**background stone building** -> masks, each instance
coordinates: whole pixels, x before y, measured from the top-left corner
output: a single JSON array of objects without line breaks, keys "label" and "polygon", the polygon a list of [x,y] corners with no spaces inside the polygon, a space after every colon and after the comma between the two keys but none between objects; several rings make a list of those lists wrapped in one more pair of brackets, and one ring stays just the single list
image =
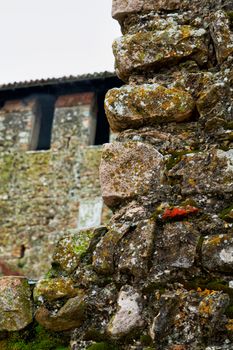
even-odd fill
[{"label": "background stone building", "polygon": [[55,242],[66,232],[92,227],[104,223],[110,214],[109,210],[103,206],[100,190],[98,173],[101,151],[101,145],[109,141],[109,128],[104,109],[104,95],[110,88],[120,86],[121,82],[113,73],[105,73],[57,79],[44,80],[4,85],[0,87],[0,236],[0,275],[21,274],[36,279],[48,270]]}]

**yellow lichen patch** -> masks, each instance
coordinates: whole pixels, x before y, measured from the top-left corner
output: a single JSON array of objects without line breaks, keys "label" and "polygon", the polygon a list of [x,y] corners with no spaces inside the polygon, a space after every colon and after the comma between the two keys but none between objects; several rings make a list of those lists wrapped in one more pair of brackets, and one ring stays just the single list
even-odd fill
[{"label": "yellow lichen patch", "polygon": [[198,294],[203,297],[204,297],[215,294],[216,292],[217,291],[206,289],[202,290],[199,286],[197,289]]},{"label": "yellow lichen patch", "polygon": [[206,301],[206,299],[202,301],[199,306],[199,311],[200,315],[205,317],[211,315],[213,311],[213,305],[214,303],[212,299],[207,299]]},{"label": "yellow lichen patch", "polygon": [[195,179],[191,178],[188,180],[188,182],[191,186],[195,186],[196,184],[196,183]]},{"label": "yellow lichen patch", "polygon": [[149,125],[168,122],[180,122],[188,120],[192,115],[195,108],[195,103],[191,95],[185,91],[173,88],[167,88],[161,85],[155,84],[143,84],[145,85],[131,86],[125,86],[119,89],[114,89],[109,91],[106,96],[105,105],[106,114],[112,130],[115,131],[121,131],[128,128],[137,128],[143,125]]},{"label": "yellow lichen patch", "polygon": [[145,69],[151,66],[164,66],[168,64],[175,63],[185,57],[193,56],[193,59],[202,64],[207,61],[207,48],[204,42],[204,37],[206,32],[204,29],[198,30],[188,25],[179,25],[169,22],[164,30],[159,30],[140,32],[125,35],[117,40],[113,43],[113,50],[116,60],[116,69],[121,79],[126,80],[130,74],[138,69]]},{"label": "yellow lichen patch", "polygon": [[231,319],[229,320],[228,321],[226,325],[226,329],[230,332],[233,332],[233,319]]},{"label": "yellow lichen patch", "polygon": [[217,245],[221,243],[223,239],[224,238],[220,235],[215,235],[217,236],[210,237],[206,243],[208,243],[210,245]]},{"label": "yellow lichen patch", "polygon": [[80,293],[79,292],[73,285],[73,281],[71,279],[62,277],[60,278],[48,279],[40,280],[37,284],[34,290],[34,297],[35,301],[39,301],[41,302],[44,300],[50,300],[48,301],[56,300],[62,298],[67,297],[71,298],[76,296]]},{"label": "yellow lichen patch", "polygon": [[191,27],[187,25],[185,25],[181,27],[182,37],[184,39],[189,38],[191,36],[192,32]]}]

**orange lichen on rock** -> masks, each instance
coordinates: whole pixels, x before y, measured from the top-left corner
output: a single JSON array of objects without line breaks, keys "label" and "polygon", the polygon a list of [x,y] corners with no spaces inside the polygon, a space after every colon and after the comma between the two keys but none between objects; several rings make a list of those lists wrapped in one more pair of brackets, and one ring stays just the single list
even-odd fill
[{"label": "orange lichen on rock", "polygon": [[228,320],[228,323],[226,324],[226,328],[229,332],[233,332],[233,319]]}]

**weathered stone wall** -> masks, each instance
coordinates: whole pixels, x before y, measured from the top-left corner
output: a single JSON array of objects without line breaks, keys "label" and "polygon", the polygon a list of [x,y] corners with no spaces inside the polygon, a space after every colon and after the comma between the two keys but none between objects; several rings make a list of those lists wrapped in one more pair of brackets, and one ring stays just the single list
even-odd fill
[{"label": "weathered stone wall", "polygon": [[1,175],[0,198],[1,225],[0,230],[0,271],[4,274],[22,274],[35,279],[42,276],[49,268],[54,247],[58,238],[67,232],[102,223],[103,204],[101,198],[98,174],[101,152],[101,147],[92,146],[95,130],[96,107],[94,93],[85,93],[58,97],[55,107],[52,135],[51,149],[47,151],[29,151],[34,123],[37,116],[36,111],[37,100],[7,102],[0,111],[1,125],[1,140],[0,171]]},{"label": "weathered stone wall", "polygon": [[31,134],[32,126],[34,122],[36,115],[37,102],[36,99],[32,98],[33,99],[20,101],[21,100],[10,101],[6,102],[3,107],[0,111],[0,144],[1,154],[8,151],[13,150],[21,150],[27,151],[30,143]]},{"label": "weathered stone wall", "polygon": [[[233,40],[232,23],[233,3],[227,0],[160,0],[113,0],[113,14],[120,22],[124,35],[113,43],[117,72],[127,85],[119,89],[113,89],[108,92],[105,103],[107,116],[113,131],[119,133],[113,143],[104,146],[100,168],[100,178],[103,200],[115,212],[107,226],[68,235],[59,241],[54,252],[52,267],[47,277],[39,281],[34,288],[33,297],[36,308],[35,320],[49,331],[58,331],[63,336],[68,334],[71,338],[70,349],[75,350],[87,349],[154,350],[231,350],[233,346],[233,230],[233,171],[232,124],[233,120],[232,85]],[[6,321],[0,324],[0,332],[10,328]],[[10,280],[1,280],[0,285],[11,284]],[[6,311],[8,304],[5,297],[2,309]],[[28,313],[24,310],[20,315],[24,320]],[[21,329],[26,325],[23,321],[17,328]],[[11,335],[4,343],[9,344],[12,340]]]}]

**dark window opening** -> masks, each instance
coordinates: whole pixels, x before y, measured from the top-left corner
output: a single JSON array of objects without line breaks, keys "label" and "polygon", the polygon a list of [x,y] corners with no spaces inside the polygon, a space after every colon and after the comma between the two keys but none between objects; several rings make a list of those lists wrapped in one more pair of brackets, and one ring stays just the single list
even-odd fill
[{"label": "dark window opening", "polygon": [[35,117],[32,134],[30,148],[32,150],[46,150],[50,149],[51,144],[52,128],[54,114],[55,98],[49,95],[43,95],[38,97],[37,98],[37,105],[35,113]]},{"label": "dark window opening", "polygon": [[94,145],[101,145],[109,142],[110,130],[108,121],[105,113],[104,106],[104,102],[106,91],[102,91],[97,93],[97,107],[98,109],[97,114],[97,118],[96,131]]},{"label": "dark window opening", "polygon": [[25,245],[21,245],[20,248],[20,258],[23,258],[24,257],[26,248]]}]

